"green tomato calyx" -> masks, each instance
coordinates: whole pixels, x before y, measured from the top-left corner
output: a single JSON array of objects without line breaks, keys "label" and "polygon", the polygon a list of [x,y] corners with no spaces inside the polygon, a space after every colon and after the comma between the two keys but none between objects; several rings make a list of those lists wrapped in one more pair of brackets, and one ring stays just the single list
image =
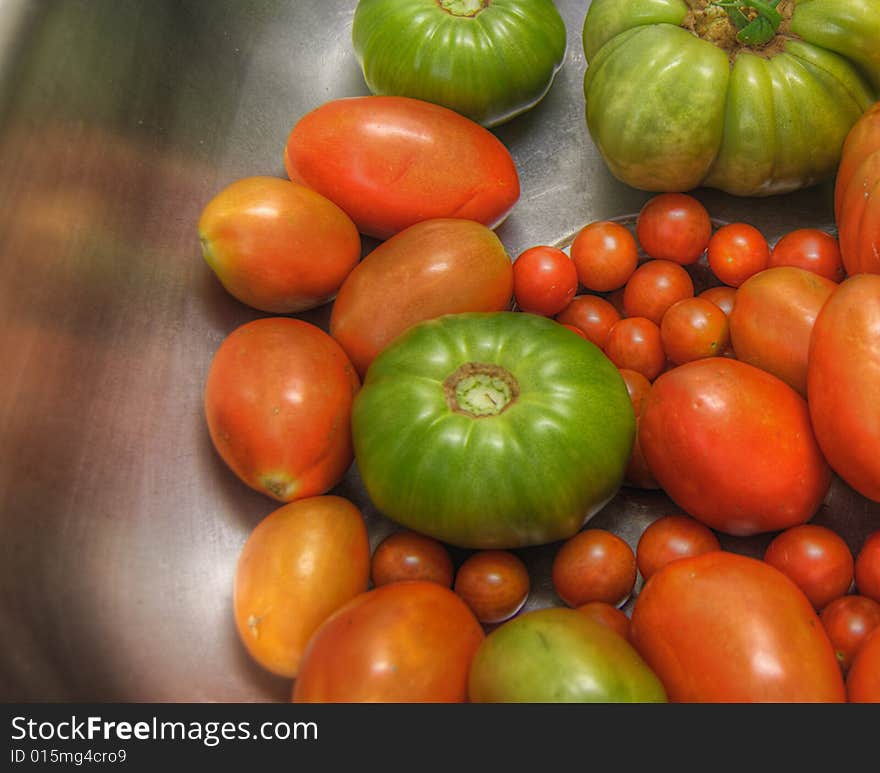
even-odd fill
[{"label": "green tomato calyx", "polygon": [[710,4],[723,9],[737,30],[736,39],[742,44],[748,46],[763,46],[770,42],[776,35],[783,18],[782,14],[776,9],[782,0],[716,0]]},{"label": "green tomato calyx", "polygon": [[473,17],[489,5],[490,0],[437,0],[437,5],[443,10],[454,16],[467,17]]},{"label": "green tomato calyx", "polygon": [[448,406],[455,412],[477,418],[499,415],[514,403],[519,394],[519,386],[513,375],[502,367],[492,364],[470,362],[461,366],[444,380],[443,386]]}]

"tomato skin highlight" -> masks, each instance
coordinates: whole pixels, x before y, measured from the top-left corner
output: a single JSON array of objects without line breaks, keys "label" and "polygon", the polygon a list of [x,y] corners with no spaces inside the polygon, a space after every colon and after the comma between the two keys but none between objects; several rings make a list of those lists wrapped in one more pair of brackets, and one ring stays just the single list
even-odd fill
[{"label": "tomato skin highlight", "polygon": [[831,484],[831,472],[813,436],[807,404],[792,388],[771,374],[736,360],[717,357],[697,360],[667,371],[654,382],[639,417],[639,441],[649,467],[657,481],[684,512],[722,533],[741,536],[782,529],[808,521],[817,511]]},{"label": "tomato skin highlight", "polygon": [[292,694],[293,703],[349,703],[464,702],[467,697],[468,671],[475,652],[484,638],[483,629],[463,600],[450,590],[432,582],[403,581],[376,588],[359,595],[333,613],[317,630],[306,647]]},{"label": "tomato skin highlight", "polygon": [[494,229],[506,217],[520,196],[517,168],[507,148],[487,129],[447,108],[412,98],[392,96],[366,96],[330,100],[299,119],[289,135],[284,152],[284,165],[291,180],[316,190],[346,212],[362,233],[383,240],[418,222],[436,218],[457,218],[474,220]]},{"label": "tomato skin highlight", "polygon": [[323,494],[339,482],[352,463],[353,453],[350,425],[352,404],[361,382],[343,349],[323,330],[305,321],[284,317],[268,317],[246,323],[229,334],[214,354],[204,390],[205,416],[213,445],[228,467],[248,486],[282,502]]},{"label": "tomato skin highlight", "polygon": [[848,671],[856,654],[873,630],[880,627],[880,603],[862,595],[846,595],[835,599],[821,610],[820,618],[832,644],[844,673]]},{"label": "tomato skin highlight", "polygon": [[578,278],[576,269],[570,258],[559,248],[541,245],[527,249],[517,257],[513,264],[514,295],[517,304],[522,311],[547,316],[553,316],[564,310],[574,297],[578,287]]},{"label": "tomato skin highlight", "polygon": [[669,562],[648,580],[637,598],[633,609],[630,632],[633,644],[661,680],[672,702],[843,702],[845,697],[843,678],[832,647],[814,609],[800,590],[782,573],[762,561],[730,552],[717,551]]}]

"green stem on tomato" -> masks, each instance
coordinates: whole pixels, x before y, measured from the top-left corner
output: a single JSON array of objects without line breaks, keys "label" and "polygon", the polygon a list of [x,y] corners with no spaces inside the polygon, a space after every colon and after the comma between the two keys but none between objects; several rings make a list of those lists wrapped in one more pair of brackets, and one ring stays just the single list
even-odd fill
[{"label": "green stem on tomato", "polygon": [[[743,45],[758,46],[768,43],[775,35],[782,20],[782,15],[775,9],[781,0],[717,0],[711,4],[723,8],[738,30],[737,38]],[[756,14],[751,18],[746,15],[745,10],[753,10]]]}]

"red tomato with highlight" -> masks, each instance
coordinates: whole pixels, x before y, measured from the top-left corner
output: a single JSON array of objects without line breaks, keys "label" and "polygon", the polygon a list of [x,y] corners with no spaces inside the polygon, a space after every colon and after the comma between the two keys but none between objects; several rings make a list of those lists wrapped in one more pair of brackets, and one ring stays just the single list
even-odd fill
[{"label": "red tomato with highlight", "polygon": [[205,388],[204,401],[207,424],[215,449],[232,471],[251,488],[285,502],[325,493],[340,481],[354,459],[350,426],[352,402],[361,382],[344,350],[319,327],[293,318],[273,317],[255,320],[234,330],[223,342],[213,357]]},{"label": "red tomato with highlight", "polygon": [[646,317],[659,326],[666,311],[677,301],[694,296],[694,283],[687,271],[675,262],[660,260],[653,260],[645,262],[634,272],[624,289],[623,298],[623,307],[627,317]]},{"label": "red tomato with highlight", "polygon": [[707,526],[692,518],[681,515],[669,515],[661,517],[649,525],[640,537],[636,551],[637,567],[646,581],[660,569],[671,561],[722,549],[717,537]]},{"label": "red tomato with highlight", "polygon": [[482,627],[464,601],[451,590],[433,582],[405,581],[382,586],[357,596],[326,619],[311,638],[302,658],[292,697],[294,702],[347,703],[464,702],[467,697],[468,672],[475,653],[485,636]]},{"label": "red tomato with highlight", "polygon": [[518,256],[513,265],[514,298],[522,311],[551,317],[563,310],[574,297],[578,287],[578,276],[574,263],[562,250],[548,246],[538,246],[528,249]]},{"label": "red tomato with highlight", "polygon": [[666,364],[666,356],[664,351],[659,327],[651,320],[641,317],[627,317],[614,324],[609,332],[604,349],[605,354],[618,368],[637,371],[650,381],[656,378],[663,370]]},{"label": "red tomato with highlight", "polygon": [[846,699],[842,674],[832,647],[817,614],[801,591],[783,574],[763,561],[730,552],[716,551],[670,562],[649,579],[636,599],[631,617],[631,642],[664,684],[671,702],[841,702]]},{"label": "red tomato with highlight", "polygon": [[853,580],[854,560],[847,544],[837,533],[826,527],[813,524],[804,524],[783,531],[771,541],[764,554],[764,560],[787,575],[804,593],[816,609],[821,609],[834,600],[844,595],[849,589]]},{"label": "red tomato with highlight", "polygon": [[856,586],[860,594],[880,603],[880,530],[871,532],[856,555],[854,573]]},{"label": "red tomato with highlight", "polygon": [[846,684],[848,700],[853,703],[880,703],[880,629],[875,629],[860,647],[847,674]]},{"label": "red tomato with highlight", "polygon": [[816,437],[830,465],[850,486],[869,499],[880,503],[880,360],[880,274],[860,274],[849,278],[839,285],[825,304],[816,319],[810,344],[807,377],[807,396]]},{"label": "red tomato with highlight", "polygon": [[522,560],[509,551],[497,550],[486,550],[472,554],[461,564],[455,578],[454,590],[468,605],[481,623],[490,624],[499,623],[515,615],[525,605],[530,589],[530,580],[528,570]]},{"label": "red tomato with highlight", "polygon": [[554,588],[561,599],[570,607],[577,607],[592,601],[602,601],[616,607],[625,602],[634,588],[637,573],[635,557],[631,548],[622,538],[605,529],[586,529],[564,542],[557,552],[552,565],[552,580]]},{"label": "red tomato with highlight", "polygon": [[557,314],[556,320],[562,324],[570,325],[582,331],[587,339],[600,348],[604,348],[611,327],[621,318],[620,314],[610,302],[599,296],[586,294],[575,296],[564,310]]},{"label": "red tomato with highlight", "polygon": [[768,263],[768,267],[790,266],[809,271],[834,282],[840,282],[845,277],[838,240],[833,236],[821,230],[812,228],[801,228],[785,234],[772,249]]},{"label": "red tomato with highlight", "polygon": [[846,595],[835,599],[821,610],[820,618],[832,644],[841,667],[845,672],[849,669],[856,654],[873,630],[880,627],[880,604],[868,597],[857,595]]},{"label": "red tomato with highlight", "polygon": [[644,251],[652,258],[671,261],[684,265],[696,262],[706,250],[712,233],[711,219],[704,205],[693,197],[682,193],[663,193],[649,199],[642,208],[637,219],[637,238]]},{"label": "red tomato with highlight", "polygon": [[371,562],[371,577],[375,587],[405,580],[419,580],[435,582],[446,587],[452,587],[454,572],[453,563],[446,547],[440,542],[430,537],[408,530],[402,530],[393,533],[384,539],[377,547],[373,554]]},{"label": "red tomato with highlight", "polygon": [[707,358],[670,369],[654,382],[639,419],[639,440],[649,466],[657,481],[682,510],[719,532],[740,536],[779,530],[808,521],[819,508],[831,483],[831,474],[813,435],[807,404],[801,396],[781,380],[753,366],[727,358]]},{"label": "red tomato with highlight", "polygon": [[361,256],[360,236],[353,222],[339,207],[313,190],[282,179],[267,177],[250,177],[236,181],[215,196],[202,211],[198,227],[204,257],[229,293],[251,307],[272,313],[294,313],[314,308],[332,299]]},{"label": "red tomato with highlight", "polygon": [[720,308],[710,301],[703,298],[692,297],[681,300],[672,305],[663,316],[660,328],[663,347],[667,358],[673,363],[678,365],[695,360],[719,355],[726,351],[730,343],[728,318]]},{"label": "red tomato with highlight", "polygon": [[708,265],[718,279],[729,286],[738,287],[750,277],[764,270],[769,264],[770,249],[766,239],[758,229],[746,223],[734,223],[720,227],[712,236],[709,242],[707,254]]},{"label": "red tomato with highlight", "polygon": [[416,99],[397,96],[364,96],[331,100],[302,117],[293,128],[285,145],[284,164],[291,180],[310,187],[337,204],[349,215],[362,233],[384,240],[419,221],[437,218],[471,219],[493,229],[504,219],[518,199],[520,191],[518,173],[509,151],[492,132],[450,109]]},{"label": "red tomato with highlight", "polygon": [[746,280],[737,290],[735,304],[730,316],[730,338],[738,359],[774,374],[806,397],[808,355],[813,328],[818,314],[837,286],[834,282],[809,271],[793,267],[778,267],[764,270]]},{"label": "red tomato with highlight", "polygon": [[719,285],[706,289],[697,296],[711,302],[717,306],[729,317],[734,305],[737,289],[726,285]]},{"label": "red tomato with highlight", "polygon": [[589,224],[579,231],[570,247],[571,259],[576,267],[580,282],[585,288],[598,292],[606,292],[616,290],[625,284],[637,267],[638,261],[638,248],[635,238],[625,226],[612,221],[598,221]]},{"label": "red tomato with highlight", "polygon": [[624,485],[646,489],[657,489],[659,486],[648,468],[638,440],[638,428],[639,418],[643,404],[651,387],[651,382],[639,372],[623,368],[619,369],[632,402],[636,418],[636,435],[631,454],[625,473]]}]

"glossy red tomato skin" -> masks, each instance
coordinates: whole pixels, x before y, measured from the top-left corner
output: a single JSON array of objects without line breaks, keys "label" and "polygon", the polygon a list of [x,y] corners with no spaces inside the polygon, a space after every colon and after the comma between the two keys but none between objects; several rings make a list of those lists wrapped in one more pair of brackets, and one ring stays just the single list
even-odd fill
[{"label": "glossy red tomato skin", "polygon": [[688,272],[680,265],[674,262],[665,260],[649,260],[638,267],[625,286],[623,294],[623,307],[627,317],[646,317],[659,326],[666,311],[676,302],[694,296],[694,283]]},{"label": "glossy red tomato skin", "polygon": [[570,247],[571,259],[576,267],[580,283],[587,289],[597,292],[609,292],[622,287],[636,269],[638,262],[638,247],[635,239],[626,227],[613,221],[598,221],[587,225],[578,232]]},{"label": "glossy red tomato skin", "polygon": [[832,281],[800,268],[787,266],[766,269],[749,278],[739,287],[730,317],[730,330],[731,340],[738,359],[772,373],[806,396],[808,355],[813,328],[817,317],[825,303],[838,286]]},{"label": "glossy red tomato skin", "polygon": [[471,661],[484,636],[483,629],[463,600],[451,590],[432,582],[404,581],[376,588],[356,597],[339,609],[320,626],[306,647],[292,696],[294,702],[347,703],[462,702],[466,700],[468,673]]},{"label": "glossy red tomato skin", "polygon": [[856,556],[854,573],[856,586],[860,594],[880,603],[880,529],[870,533],[860,548]]},{"label": "glossy red tomato skin", "polygon": [[649,199],[642,208],[637,219],[637,238],[645,252],[653,258],[673,261],[685,265],[696,262],[707,248],[712,231],[711,219],[703,204],[693,197],[683,193],[663,193]]},{"label": "glossy red tomato skin", "polygon": [[446,547],[439,541],[409,530],[400,530],[389,535],[376,547],[371,560],[371,577],[374,587],[406,580],[419,580],[436,582],[446,587],[452,587],[454,572],[452,560]]},{"label": "glossy red tomato skin", "polygon": [[729,317],[734,305],[737,289],[726,285],[719,285],[708,288],[700,293],[698,297],[708,300],[717,306]]},{"label": "glossy red tomato skin", "polygon": [[346,277],[362,257],[360,236],[353,222],[340,208],[313,190],[282,179],[267,177],[248,177],[236,181],[219,192],[203,209],[198,226],[204,257],[229,293],[244,303],[259,310],[281,314],[294,313],[314,308],[332,299]]},{"label": "glossy red tomato skin", "polygon": [[810,343],[807,377],[807,396],[816,437],[830,465],[850,486],[869,499],[880,502],[880,401],[880,274],[861,274],[849,278],[839,285],[816,318]]},{"label": "glossy red tomato skin", "polygon": [[517,304],[522,311],[547,316],[552,316],[562,311],[574,297],[578,287],[578,276],[573,262],[563,251],[554,247],[541,245],[527,249],[517,257],[513,264],[514,295]]},{"label": "glossy red tomato skin", "polygon": [[629,642],[630,619],[621,609],[605,602],[593,601],[577,607],[577,611],[613,630]]},{"label": "glossy red tomato skin", "polygon": [[667,358],[676,365],[702,358],[720,355],[727,350],[730,340],[728,318],[720,308],[710,301],[703,298],[691,297],[676,302],[667,310],[662,319],[660,328],[663,347]]},{"label": "glossy red tomato skin", "polygon": [[834,600],[821,610],[820,618],[834,648],[839,662],[844,672],[848,671],[857,652],[876,627],[880,627],[880,603],[861,595],[845,595]]},{"label": "glossy red tomato skin", "polygon": [[639,441],[654,477],[682,510],[719,532],[740,536],[784,529],[808,521],[818,509],[831,483],[831,474],[812,433],[807,405],[802,397],[781,380],[753,366],[727,358],[709,358],[691,362],[668,371],[654,382],[639,419]]},{"label": "glossy red tomato skin", "polygon": [[637,567],[646,581],[660,569],[671,561],[714,551],[721,550],[718,538],[710,529],[700,522],[687,516],[673,514],[664,516],[651,523],[642,534],[636,548]]},{"label": "glossy red tomato skin", "polygon": [[707,258],[710,269],[721,282],[730,286],[738,287],[750,277],[767,268],[770,255],[770,249],[766,239],[758,229],[746,223],[733,223],[721,227],[713,234],[708,246]]},{"label": "glossy red tomato skin", "polygon": [[841,702],[845,700],[844,681],[831,645],[817,615],[807,599],[785,575],[762,561],[730,552],[716,551],[670,562],[650,578],[635,601],[630,630],[632,643],[662,681],[672,702]]},{"label": "glossy red tomato skin", "polygon": [[365,96],[330,100],[301,118],[289,133],[283,159],[290,179],[317,191],[344,209],[363,233],[383,240],[418,222],[434,218],[472,219],[494,229],[518,201],[520,190],[516,166],[508,150],[490,131],[449,109],[420,100],[395,96]]},{"label": "glossy red tomato skin", "polygon": [[493,231],[474,221],[459,219],[436,219],[417,223],[381,244],[368,254],[348,276],[340,289],[332,308],[329,327],[331,335],[341,344],[362,378],[375,356],[401,333],[419,322],[447,314],[472,311],[501,311],[509,308],[513,289],[513,267],[503,245]]},{"label": "glossy red tomato skin", "polygon": [[875,629],[861,646],[855,656],[846,678],[846,684],[848,700],[853,703],[880,703],[880,629]]},{"label": "glossy red tomato skin", "polygon": [[624,368],[619,369],[632,402],[636,417],[636,436],[630,458],[625,473],[624,485],[645,489],[658,489],[659,485],[654,478],[648,467],[638,441],[638,424],[642,406],[651,387],[651,383],[642,373]]},{"label": "glossy red tomato skin", "polygon": [[523,561],[510,551],[498,550],[488,550],[472,553],[460,566],[455,578],[454,590],[469,606],[478,620],[484,624],[496,624],[513,617],[523,606],[528,598],[530,587],[529,572]]},{"label": "glossy red tomato skin", "polygon": [[810,271],[831,281],[838,283],[845,278],[838,240],[827,232],[812,228],[802,228],[786,233],[772,248],[767,268],[783,266],[795,267]]},{"label": "glossy red tomato skin", "polygon": [[228,335],[214,355],[205,387],[204,404],[207,424],[214,447],[233,472],[250,487],[284,503],[324,493],[338,483],[352,463],[353,451],[350,424],[353,399],[361,383],[347,355],[320,327],[288,317],[267,317],[244,324]]},{"label": "glossy red tomato skin", "polygon": [[592,601],[600,601],[616,606],[625,602],[634,588],[637,573],[635,557],[631,548],[622,538],[611,532],[603,529],[586,529],[565,541],[557,552],[552,565],[552,581],[557,594],[568,606],[577,607]]},{"label": "glossy red tomato skin", "polygon": [[666,365],[666,360],[659,327],[652,321],[643,317],[626,317],[615,323],[610,330],[605,343],[604,351],[607,357],[620,369],[633,370],[643,375],[647,380],[652,381],[661,373]]},{"label": "glossy red tomato skin", "polygon": [[853,582],[854,560],[847,544],[837,533],[826,527],[814,524],[803,524],[783,531],[770,542],[764,554],[764,561],[786,574],[804,593],[816,609],[821,609],[847,592]]},{"label": "glossy red tomato skin", "polygon": [[621,315],[610,302],[599,296],[586,294],[575,296],[565,309],[556,315],[556,320],[561,323],[570,325],[579,329],[583,332],[586,338],[600,348],[604,348],[609,332],[614,323],[620,320]]}]

